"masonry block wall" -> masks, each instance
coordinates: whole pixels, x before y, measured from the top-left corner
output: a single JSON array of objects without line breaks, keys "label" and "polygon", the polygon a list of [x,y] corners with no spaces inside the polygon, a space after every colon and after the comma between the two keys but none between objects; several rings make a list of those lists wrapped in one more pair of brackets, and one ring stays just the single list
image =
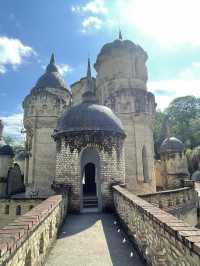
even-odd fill
[{"label": "masonry block wall", "polygon": [[4,227],[4,226],[13,221],[21,215],[22,215],[28,212],[33,208],[39,204],[44,200],[40,199],[0,199],[0,228]]},{"label": "masonry block wall", "polygon": [[0,265],[11,266],[38,266],[43,265],[46,256],[50,248],[56,239],[58,230],[63,220],[66,215],[67,209],[67,196],[63,197],[59,195],[49,197],[49,198],[37,206],[27,213],[23,215],[5,227],[0,230]]},{"label": "masonry block wall", "polygon": [[153,205],[162,209],[174,215],[178,218],[184,221],[193,226],[197,226],[198,222],[198,214],[197,216],[198,208],[198,204],[197,206],[198,199],[198,195],[196,191],[193,187],[185,187],[183,188],[163,191],[149,194],[140,195],[141,198],[147,201]]},{"label": "masonry block wall", "polygon": [[173,216],[158,208],[146,201],[134,195],[126,189],[116,185],[113,189],[114,202],[116,211],[124,227],[142,255],[150,265],[179,265],[196,266],[200,265],[200,230],[187,224]]},{"label": "masonry block wall", "polygon": [[81,205],[81,194],[82,178],[81,159],[81,155],[84,150],[88,148],[93,149],[98,153],[100,159],[99,168],[98,180],[100,188],[102,201],[102,207],[105,211],[105,209],[112,208],[113,204],[111,186],[113,183],[118,182],[124,183],[125,179],[125,175],[124,154],[122,149],[121,153],[119,158],[116,151],[113,147],[112,153],[110,155],[102,150],[96,145],[92,144],[85,147],[79,152],[75,149],[74,151],[70,151],[69,146],[66,146],[64,137],[62,139],[60,144],[61,146],[57,152],[56,167],[56,183],[62,183],[66,184],[71,188],[70,203],[70,209],[74,211],[80,211]]}]

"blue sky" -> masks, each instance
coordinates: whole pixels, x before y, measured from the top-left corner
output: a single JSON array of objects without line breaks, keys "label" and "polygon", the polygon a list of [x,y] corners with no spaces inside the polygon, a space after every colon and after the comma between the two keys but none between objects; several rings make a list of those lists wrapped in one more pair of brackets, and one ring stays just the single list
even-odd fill
[{"label": "blue sky", "polygon": [[22,110],[21,103],[44,71],[44,66],[48,63],[51,52],[55,53],[57,63],[68,85],[78,80],[85,74],[88,54],[90,54],[91,61],[95,62],[97,55],[104,44],[117,38],[119,26],[122,30],[124,39],[129,39],[143,47],[149,55],[148,66],[149,75],[148,88],[155,94],[159,109],[164,109],[173,98],[186,95],[194,95],[200,97],[200,18],[199,14],[200,6],[200,0],[114,0],[90,0],[86,1],[48,0],[36,0],[32,1],[22,0],[0,0],[0,116],[5,122],[5,133],[19,137],[22,124]]}]

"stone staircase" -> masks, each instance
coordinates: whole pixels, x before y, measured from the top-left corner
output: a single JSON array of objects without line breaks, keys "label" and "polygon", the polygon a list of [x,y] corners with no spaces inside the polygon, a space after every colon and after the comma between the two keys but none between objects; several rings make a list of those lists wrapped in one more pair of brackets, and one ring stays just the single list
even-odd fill
[{"label": "stone staircase", "polygon": [[85,196],[83,199],[83,208],[86,209],[91,209],[98,208],[98,198],[95,196]]}]

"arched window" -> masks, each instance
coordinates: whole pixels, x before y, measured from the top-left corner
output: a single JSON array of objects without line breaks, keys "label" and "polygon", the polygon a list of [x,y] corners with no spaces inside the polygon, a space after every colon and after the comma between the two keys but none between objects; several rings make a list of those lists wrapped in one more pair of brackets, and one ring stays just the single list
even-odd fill
[{"label": "arched window", "polygon": [[142,150],[142,157],[143,171],[143,175],[144,181],[145,183],[149,181],[148,165],[147,153],[145,145]]},{"label": "arched window", "polygon": [[19,204],[16,208],[16,215],[21,215],[21,206]]},{"label": "arched window", "polygon": [[6,205],[5,208],[5,214],[9,215],[9,205]]}]

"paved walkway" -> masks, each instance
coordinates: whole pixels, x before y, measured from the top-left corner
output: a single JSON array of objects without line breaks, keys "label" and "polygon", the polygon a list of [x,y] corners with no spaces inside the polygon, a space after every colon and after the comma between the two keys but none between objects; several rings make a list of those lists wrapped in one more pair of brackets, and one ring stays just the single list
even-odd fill
[{"label": "paved walkway", "polygon": [[112,265],[117,266],[140,266],[145,265],[141,260],[121,230],[117,226],[112,215],[108,214],[83,214],[79,215],[69,215],[66,220],[58,240],[56,242],[48,257],[45,265],[48,266],[110,266]]}]

